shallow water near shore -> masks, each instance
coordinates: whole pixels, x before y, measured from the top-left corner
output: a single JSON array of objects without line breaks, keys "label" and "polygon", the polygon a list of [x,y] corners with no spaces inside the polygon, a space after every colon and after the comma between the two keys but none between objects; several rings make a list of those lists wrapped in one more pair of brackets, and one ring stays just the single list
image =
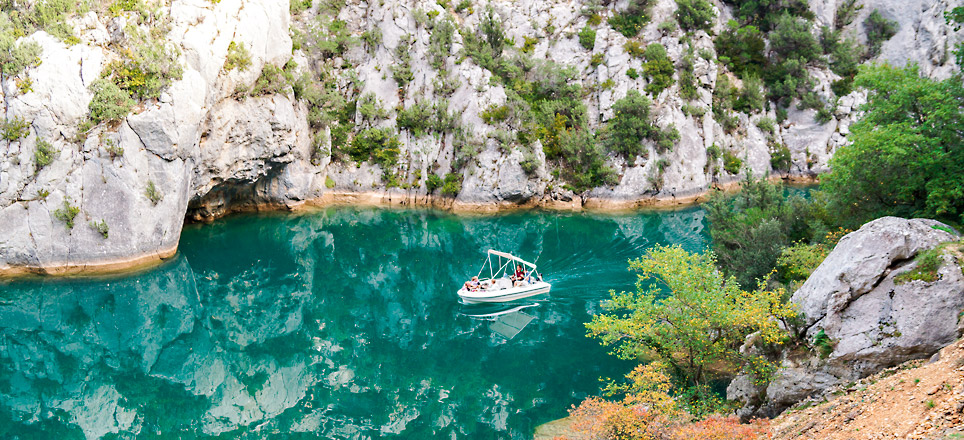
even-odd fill
[{"label": "shallow water near shore", "polygon": [[[613,215],[521,212],[492,216],[460,216],[429,210],[331,208],[294,214],[271,213],[233,216],[211,224],[185,226],[177,258],[157,268],[130,276],[95,279],[37,279],[0,283],[0,438],[189,438],[220,436],[224,438],[530,438],[535,426],[566,415],[567,408],[601,389],[600,377],[621,377],[632,365],[606,354],[606,348],[585,337],[585,324],[611,290],[632,290],[636,275],[626,270],[627,262],[654,245],[676,243],[693,252],[709,246],[703,211],[698,208]],[[537,263],[553,292],[504,307],[460,305],[454,291],[479,270],[487,248],[503,250]]]}]

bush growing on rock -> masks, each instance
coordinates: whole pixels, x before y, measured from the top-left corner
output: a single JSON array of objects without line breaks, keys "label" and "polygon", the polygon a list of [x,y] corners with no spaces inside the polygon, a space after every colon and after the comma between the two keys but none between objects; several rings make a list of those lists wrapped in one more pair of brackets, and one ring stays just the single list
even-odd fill
[{"label": "bush growing on rock", "polygon": [[226,72],[236,69],[241,72],[246,71],[251,64],[250,54],[242,41],[240,44],[233,41],[229,44],[225,62],[222,69]]},{"label": "bush growing on rock", "polygon": [[650,94],[657,95],[664,90],[673,84],[673,74],[675,70],[672,62],[668,56],[665,48],[662,44],[656,43],[651,43],[646,49],[644,56],[646,62],[643,66],[643,71],[651,80],[644,89]]},{"label": "bush growing on rock", "polygon": [[0,14],[0,76],[4,79],[18,75],[28,68],[40,64],[41,47],[36,42],[17,42],[17,38],[22,30],[18,29],[10,19],[7,12],[3,11]]},{"label": "bush growing on rock", "polygon": [[131,97],[139,99],[155,99],[159,97],[162,90],[172,82],[181,79],[183,73],[183,69],[178,60],[180,53],[178,49],[168,44],[167,40],[159,36],[140,31],[136,28],[130,27],[124,31],[127,37],[124,50],[125,58],[111,63],[105,71],[109,72],[111,80],[119,87],[129,93]]},{"label": "bush growing on rock", "polygon": [[867,18],[864,22],[864,27],[867,39],[867,51],[864,58],[868,59],[873,58],[880,54],[880,50],[883,44],[897,33],[898,29],[898,22],[885,18],[876,8]]},{"label": "bush growing on rock", "polygon": [[611,27],[628,38],[635,37],[650,20],[649,11],[652,5],[652,0],[629,0],[628,6],[624,11],[618,12],[611,17],[608,21]]},{"label": "bush growing on rock", "polygon": [[371,163],[379,165],[385,170],[395,166],[398,161],[398,156],[400,153],[400,143],[390,128],[371,128],[360,131],[347,147],[346,152],[354,161],[359,162],[369,161]]},{"label": "bush growing on rock", "polygon": [[676,18],[681,28],[688,31],[702,30],[709,31],[716,16],[715,12],[711,3],[705,0],[676,0],[677,5]]},{"label": "bush growing on rock", "polygon": [[458,195],[461,191],[462,179],[461,175],[454,173],[449,173],[445,176],[441,190],[442,194],[447,196],[454,197]]},{"label": "bush growing on rock", "polygon": [[426,189],[428,193],[432,193],[443,185],[443,181],[441,177],[433,173],[427,177],[426,182]]},{"label": "bush growing on rock", "polygon": [[16,142],[28,136],[30,131],[30,122],[20,117],[14,117],[9,119],[5,119],[0,126],[0,132],[2,132],[2,138],[9,142]]},{"label": "bush growing on rock", "polygon": [[38,172],[43,168],[51,164],[55,158],[57,152],[50,143],[45,140],[38,140],[36,144],[36,148],[34,153],[34,157],[36,166],[36,171]]},{"label": "bush growing on rock", "polygon": [[62,207],[54,211],[54,217],[64,223],[68,230],[72,229],[74,225],[74,219],[80,213],[80,208],[70,204],[70,199],[65,196]]},{"label": "bush growing on rock", "polygon": [[613,110],[614,116],[608,121],[604,139],[608,150],[624,156],[631,161],[646,152],[643,139],[656,139],[659,135],[659,130],[653,124],[650,114],[651,101],[647,97],[640,94],[635,90],[629,90],[626,96],[613,104]]},{"label": "bush growing on rock", "polygon": [[429,52],[431,64],[436,70],[444,68],[446,58],[450,55],[454,33],[455,33],[455,27],[450,20],[447,18],[438,21],[434,26],[430,36],[429,45]]},{"label": "bush growing on rock", "polygon": [[101,78],[94,81],[90,88],[94,95],[89,104],[89,108],[90,112],[89,117],[93,124],[98,124],[102,122],[109,122],[119,120],[126,117],[135,103],[127,91],[122,89],[114,83],[106,79]]},{"label": "bush growing on rock", "polygon": [[152,180],[148,180],[145,191],[145,195],[151,202],[155,206],[163,199],[163,195]]},{"label": "bush growing on rock", "polygon": [[764,53],[765,44],[762,33],[757,27],[749,25],[741,27],[736,21],[730,20],[727,25],[727,29],[715,38],[714,43],[719,56],[719,61],[739,77],[744,77],[749,74],[759,76],[763,73],[762,69],[766,64]]},{"label": "bush growing on rock", "polygon": [[584,48],[588,50],[592,50],[595,45],[596,31],[587,25],[578,33],[578,38],[580,43]]}]

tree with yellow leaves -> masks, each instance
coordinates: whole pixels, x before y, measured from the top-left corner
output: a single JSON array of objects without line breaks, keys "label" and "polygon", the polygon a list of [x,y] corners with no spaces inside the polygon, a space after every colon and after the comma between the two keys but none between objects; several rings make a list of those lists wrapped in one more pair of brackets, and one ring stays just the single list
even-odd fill
[{"label": "tree with yellow leaves", "polygon": [[[595,316],[587,325],[590,336],[599,338],[603,344],[614,346],[613,353],[624,359],[659,361],[681,387],[677,393],[688,410],[696,415],[712,411],[714,396],[709,391],[709,382],[718,376],[736,373],[749,359],[738,350],[749,334],[757,333],[764,343],[781,343],[787,335],[778,323],[793,317],[796,313],[783,301],[784,291],[766,289],[766,279],[752,293],[741,289],[733,277],[725,278],[715,265],[713,253],[699,254],[690,253],[677,246],[657,246],[643,257],[630,261],[630,269],[640,272],[635,292],[611,293],[611,299],[604,304],[605,312]],[[624,391],[628,394],[639,394],[631,389],[620,390],[611,386],[611,391]],[[628,376],[632,385],[634,372]]]}]

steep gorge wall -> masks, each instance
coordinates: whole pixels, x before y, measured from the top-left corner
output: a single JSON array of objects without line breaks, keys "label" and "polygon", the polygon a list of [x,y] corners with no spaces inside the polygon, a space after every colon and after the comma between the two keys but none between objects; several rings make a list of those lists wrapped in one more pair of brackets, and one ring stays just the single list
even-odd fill
[{"label": "steep gorge wall", "polygon": [[[287,2],[257,0],[173,1],[162,7],[171,20],[170,43],[179,48],[184,74],[156,100],[144,101],[121,123],[102,125],[79,137],[91,96],[90,85],[118,54],[113,44],[123,40],[130,16],[89,13],[69,20],[81,43],[69,46],[41,31],[24,38],[42,46],[42,62],[22,75],[32,82],[32,91],[20,92],[15,78],[2,83],[7,121],[18,117],[30,122],[30,136],[0,144],[0,272],[86,270],[153,260],[174,254],[184,217],[209,220],[235,209],[345,200],[424,204],[470,209],[520,205],[564,207],[628,207],[654,200],[686,198],[740,178],[709,157],[707,149],[715,145],[739,158],[756,175],[770,174],[770,143],[787,145],[792,155],[791,176],[824,172],[835,149],[843,145],[862,98],[860,91],[833,101],[829,84],[838,77],[824,67],[810,67],[819,95],[836,105],[830,122],[816,123],[813,110],[791,108],[787,119],[777,126],[772,140],[756,126],[760,118],[777,118],[772,110],[751,115],[737,113],[738,126],[727,133],[710,111],[713,91],[723,70],[713,56],[694,60],[698,99],[681,99],[678,82],[652,98],[652,113],[658,127],[676,126],[681,136],[671,150],[660,153],[653,142],[646,141],[647,156],[630,163],[623,157],[609,156],[608,163],[618,174],[618,184],[577,194],[563,188],[566,182],[554,174],[538,142],[524,149],[503,145],[497,127],[484,123],[481,112],[506,101],[506,90],[490,72],[458,53],[465,43],[456,31],[452,49],[443,64],[448,77],[459,84],[447,99],[452,113],[478,151],[463,166],[456,166],[455,134],[416,135],[401,131],[399,176],[405,189],[386,187],[381,166],[355,163],[331,152],[330,130],[310,127],[307,105],[288,89],[259,97],[237,93],[255,83],[267,63],[278,67],[294,59],[297,71],[315,77],[326,65],[307,49],[294,50],[288,28],[303,29],[317,19],[318,5],[292,18]],[[467,29],[474,29],[489,6],[504,21],[505,34],[520,47],[527,37],[537,39],[530,56],[575,68],[592,129],[611,118],[613,102],[647,85],[645,77],[629,78],[628,69],[642,70],[642,61],[625,53],[626,38],[604,23],[598,27],[593,51],[581,47],[576,34],[587,24],[583,1],[480,1],[460,13],[431,1],[394,0],[382,2],[348,2],[337,14],[355,38],[377,27],[382,39],[372,48],[357,43],[339,58],[341,81],[351,76],[350,100],[371,92],[390,114],[372,124],[393,129],[396,109],[420,102],[438,103],[445,95],[435,89],[440,72],[429,60],[430,31],[416,20],[416,11],[434,11]],[[947,1],[922,0],[897,4],[869,0],[848,29],[860,37],[860,22],[874,9],[899,22],[899,34],[884,44],[879,59],[899,64],[916,61],[926,74],[942,78],[957,69],[948,53],[957,39],[942,20]],[[652,18],[639,35],[644,44],[661,42],[675,63],[684,55],[683,32],[659,30],[659,24],[672,18],[676,7],[674,0],[658,0],[651,10]],[[429,195],[424,175],[459,175],[462,188],[454,199]],[[413,79],[401,92],[391,73],[399,44],[408,45]],[[252,64],[245,70],[223,69],[231,42],[246,44]],[[53,164],[38,170],[33,157],[39,139],[52,143],[57,152]],[[817,25],[830,23],[838,6],[834,1],[813,1]],[[53,214],[66,201],[80,210],[71,230]],[[690,37],[694,50],[715,54],[711,35],[699,30]],[[721,33],[732,12],[720,2],[712,31]],[[151,183],[162,197],[156,204],[144,194]],[[703,116],[685,115],[683,105],[705,109]],[[107,238],[89,224],[95,222],[110,225]],[[535,158],[535,171],[522,170],[528,154]],[[604,17],[625,6],[618,2],[603,9]],[[107,150],[112,144],[125,152],[116,157]]]}]

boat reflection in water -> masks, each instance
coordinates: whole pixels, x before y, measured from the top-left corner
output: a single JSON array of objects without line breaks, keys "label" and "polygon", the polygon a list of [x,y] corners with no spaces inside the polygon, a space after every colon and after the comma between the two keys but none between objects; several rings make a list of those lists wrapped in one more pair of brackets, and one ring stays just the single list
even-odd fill
[{"label": "boat reflection in water", "polygon": [[488,327],[491,331],[507,339],[512,339],[536,318],[532,314],[524,312],[525,309],[538,307],[540,303],[532,301],[521,301],[523,302],[489,303],[474,304],[470,303],[463,303],[459,313],[473,319],[491,321]]}]

